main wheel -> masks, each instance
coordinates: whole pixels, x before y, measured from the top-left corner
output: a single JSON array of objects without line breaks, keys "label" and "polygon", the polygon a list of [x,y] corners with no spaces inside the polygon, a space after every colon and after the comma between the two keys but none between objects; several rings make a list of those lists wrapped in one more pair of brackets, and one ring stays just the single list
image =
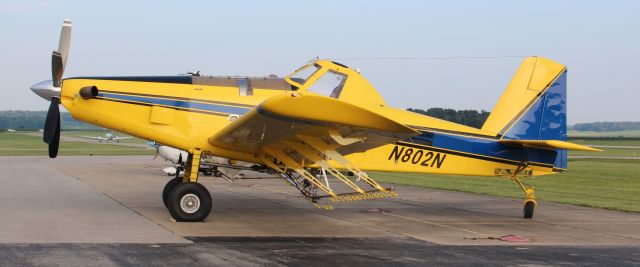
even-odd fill
[{"label": "main wheel", "polygon": [[212,206],[212,200],[209,192],[204,186],[198,183],[187,182],[178,184],[169,194],[168,201],[168,209],[173,218],[177,221],[186,222],[199,222],[204,220],[210,213]]},{"label": "main wheel", "polygon": [[523,217],[529,219],[533,217],[535,207],[535,203],[532,201],[526,201],[523,210]]},{"label": "main wheel", "polygon": [[168,200],[169,194],[178,184],[182,183],[182,178],[174,178],[167,182],[167,183],[164,188],[162,194],[162,199],[165,207],[168,208]]}]

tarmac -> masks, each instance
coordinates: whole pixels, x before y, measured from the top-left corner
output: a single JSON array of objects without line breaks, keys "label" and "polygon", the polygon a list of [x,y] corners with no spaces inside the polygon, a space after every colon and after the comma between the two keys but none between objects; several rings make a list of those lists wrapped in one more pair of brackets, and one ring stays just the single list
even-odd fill
[{"label": "tarmac", "polygon": [[[270,178],[228,181],[214,177],[201,177],[200,181],[209,189],[213,197],[213,212],[203,223],[174,223],[162,203],[161,192],[169,178],[161,170],[169,164],[159,159],[154,161],[151,156],[61,156],[56,159],[22,156],[0,158],[2,168],[0,194],[0,265],[71,265],[94,266],[117,265],[171,265],[184,264],[207,265],[347,265],[562,265],[606,264],[640,266],[640,214],[558,204],[541,201],[532,220],[521,218],[521,200],[517,199],[403,186],[396,186],[399,197],[373,200],[335,203],[335,210],[329,211],[315,208],[294,189],[278,179]],[[509,235],[524,238],[526,242],[509,242],[500,240]]]}]

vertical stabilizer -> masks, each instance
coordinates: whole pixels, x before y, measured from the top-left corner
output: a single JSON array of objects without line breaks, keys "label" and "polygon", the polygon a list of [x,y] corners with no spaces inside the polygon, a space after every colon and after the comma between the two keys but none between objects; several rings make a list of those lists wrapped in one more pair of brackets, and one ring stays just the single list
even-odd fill
[{"label": "vertical stabilizer", "polygon": [[[525,59],[483,126],[483,130],[494,133],[504,140],[558,140],[567,141],[566,116],[567,70],[565,66],[544,58],[531,57]],[[567,149],[558,149],[555,161],[554,168],[561,169],[567,169]]]},{"label": "vertical stabilizer", "polygon": [[494,133],[505,139],[528,140],[566,140],[566,70],[565,66],[544,58],[536,57],[531,57],[524,60],[483,126],[482,130]]}]

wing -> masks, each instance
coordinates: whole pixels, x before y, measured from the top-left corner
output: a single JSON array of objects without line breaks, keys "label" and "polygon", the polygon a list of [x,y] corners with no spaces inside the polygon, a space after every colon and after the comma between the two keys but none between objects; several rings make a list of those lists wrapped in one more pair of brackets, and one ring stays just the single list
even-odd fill
[{"label": "wing", "polygon": [[112,139],[114,140],[118,140],[129,139],[133,137],[116,137]]},{"label": "wing", "polygon": [[[267,166],[286,175],[287,170],[292,170],[324,192],[335,201],[354,200],[357,196],[362,199],[378,197],[395,196],[395,192],[388,191],[343,156],[364,151],[417,135],[418,133],[404,125],[364,108],[332,98],[315,95],[302,95],[296,92],[267,99],[257,107],[223,129],[207,140],[214,146],[233,151],[246,153],[254,156]],[[352,188],[358,196],[339,194],[311,173],[305,167],[319,167]],[[350,172],[377,190],[365,191],[338,170],[339,169]],[[288,180],[309,198],[320,198],[306,194],[304,182]]]},{"label": "wing", "polygon": [[293,147],[299,144],[304,144],[314,147],[308,141],[312,139],[322,140],[324,144],[318,144],[339,152],[344,155],[360,152],[410,137],[419,134],[406,126],[380,115],[355,105],[332,98],[314,95],[303,95],[296,93],[290,95],[284,95],[271,98],[263,102],[257,107],[209,138],[209,143],[218,147],[254,155],[269,154],[271,150],[297,150]]}]

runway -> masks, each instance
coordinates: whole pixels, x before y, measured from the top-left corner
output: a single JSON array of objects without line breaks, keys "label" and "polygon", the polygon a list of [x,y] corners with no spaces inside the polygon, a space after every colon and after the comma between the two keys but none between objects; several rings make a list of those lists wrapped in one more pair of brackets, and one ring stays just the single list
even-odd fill
[{"label": "runway", "polygon": [[[220,178],[201,177],[201,182],[210,190],[213,197],[213,212],[204,223],[177,223],[172,221],[161,200],[161,190],[169,178],[161,170],[167,164],[148,156],[103,156],[83,157],[63,156],[53,160],[43,157],[0,157],[2,168],[0,194],[0,264],[37,262],[45,257],[73,265],[140,264],[146,259],[148,263],[178,264],[182,263],[226,265],[287,265],[300,264],[306,260],[313,265],[336,263],[344,265],[421,265],[432,263],[452,265],[477,264],[481,265],[570,263],[579,264],[591,263],[600,264],[637,265],[640,260],[640,214],[541,202],[532,221],[521,218],[521,200],[515,199],[402,186],[396,187],[399,198],[337,203],[333,211],[320,210],[312,206],[291,187],[276,179],[256,179],[228,182]],[[526,237],[531,242],[507,242],[497,239],[508,234]]]}]

